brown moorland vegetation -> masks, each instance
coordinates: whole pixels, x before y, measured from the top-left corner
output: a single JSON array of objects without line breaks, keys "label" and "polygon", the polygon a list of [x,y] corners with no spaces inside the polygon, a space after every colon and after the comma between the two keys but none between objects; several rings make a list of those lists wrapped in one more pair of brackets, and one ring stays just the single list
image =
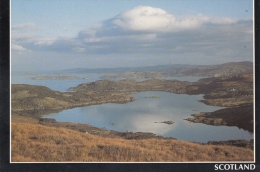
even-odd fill
[{"label": "brown moorland vegetation", "polygon": [[21,122],[12,121],[11,144],[12,150],[11,152],[12,162],[175,162],[192,161],[196,162],[207,161],[253,161],[253,150],[246,148],[242,148],[229,146],[211,145],[201,145],[189,142],[170,139],[155,139],[133,140],[129,140],[118,138],[106,138],[76,131],[64,128],[45,126],[34,124],[35,120],[30,123],[25,121]]}]

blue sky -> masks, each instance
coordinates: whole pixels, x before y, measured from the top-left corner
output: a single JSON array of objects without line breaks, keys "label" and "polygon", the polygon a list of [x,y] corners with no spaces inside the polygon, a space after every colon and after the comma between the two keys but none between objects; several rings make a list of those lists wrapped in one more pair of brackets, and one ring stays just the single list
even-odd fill
[{"label": "blue sky", "polygon": [[23,70],[62,69],[84,67],[89,68],[104,67],[137,66],[175,63],[206,64],[218,64],[233,61],[253,61],[252,43],[253,39],[253,0],[198,0],[194,1],[182,0],[164,0],[160,1],[150,0],[129,1],[125,0],[52,0],[11,0],[11,24],[12,70]]}]

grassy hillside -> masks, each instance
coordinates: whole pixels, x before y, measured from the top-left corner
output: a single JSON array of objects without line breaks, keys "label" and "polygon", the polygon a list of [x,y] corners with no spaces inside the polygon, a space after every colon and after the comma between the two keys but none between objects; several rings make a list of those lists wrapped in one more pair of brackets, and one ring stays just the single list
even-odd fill
[{"label": "grassy hillside", "polygon": [[169,139],[155,139],[133,140],[129,140],[118,138],[105,138],[64,128],[44,126],[35,123],[36,121],[16,120],[18,121],[12,121],[12,128],[11,141],[12,153],[11,151],[12,162],[67,162],[71,161],[82,162],[150,162],[170,162],[193,161],[253,161],[253,152],[251,149],[228,146],[206,145],[201,145],[194,143]]}]

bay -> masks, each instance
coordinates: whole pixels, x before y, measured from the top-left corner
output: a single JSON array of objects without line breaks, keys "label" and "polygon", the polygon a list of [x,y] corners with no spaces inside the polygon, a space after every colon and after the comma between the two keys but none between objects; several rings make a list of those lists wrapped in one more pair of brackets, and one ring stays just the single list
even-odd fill
[{"label": "bay", "polygon": [[[220,141],[242,139],[249,140],[253,138],[253,134],[237,127],[219,126],[214,126],[198,123],[191,123],[185,120],[183,120],[192,116],[189,115],[201,112],[212,112],[223,108],[224,107],[209,106],[197,101],[203,99],[203,95],[194,95],[176,94],[165,92],[146,91],[131,95],[137,99],[136,101],[125,104],[116,104],[112,103],[82,107],[65,110],[61,112],[49,115],[44,115],[43,118],[53,118],[60,122],[70,122],[88,124],[96,127],[119,131],[123,132],[127,131],[132,132],[150,132],[160,136],[177,138],[179,140],[193,141],[197,142]],[[174,124],[169,125],[161,122],[165,121],[174,121]],[[156,97],[158,98],[151,98]]]}]

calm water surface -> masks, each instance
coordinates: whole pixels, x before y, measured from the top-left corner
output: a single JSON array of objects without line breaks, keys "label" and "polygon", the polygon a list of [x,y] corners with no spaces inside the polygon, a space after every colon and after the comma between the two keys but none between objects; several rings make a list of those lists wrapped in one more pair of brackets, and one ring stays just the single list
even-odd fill
[{"label": "calm water surface", "polygon": [[[166,137],[174,137],[180,140],[194,141],[199,142],[206,142],[210,140],[215,141],[238,139],[244,139],[249,140],[253,138],[252,134],[236,127],[218,126],[212,126],[199,123],[191,123],[183,119],[189,118],[191,114],[202,112],[209,112],[221,109],[220,107],[209,106],[197,101],[203,99],[202,95],[193,95],[177,94],[161,92],[148,91],[130,95],[138,99],[136,101],[125,104],[115,104],[111,103],[70,109],[62,111],[63,112],[42,116],[45,118],[53,118],[60,122],[68,122],[83,123],[106,129],[119,131],[146,132],[151,132]],[[170,125],[163,123],[154,123],[157,122],[169,121],[168,120],[174,121],[174,124]],[[159,96],[161,98],[146,98],[144,97]]]},{"label": "calm water surface", "polygon": [[[64,80],[39,80],[31,79],[34,77],[47,75],[51,75],[53,74],[42,74],[34,75],[36,74],[28,75],[12,75],[11,79],[11,83],[14,84],[25,84],[34,85],[45,86],[53,90],[62,92],[66,92],[68,88],[77,86],[80,84],[90,82],[94,82],[98,80],[101,75],[99,74],[94,73],[82,74],[73,74],[69,73],[71,74],[63,74],[66,76],[77,76],[81,78],[88,78],[86,79],[82,79]],[[52,75],[54,76],[58,76],[59,75]]]},{"label": "calm water surface", "polygon": [[[242,139],[249,140],[253,138],[252,134],[236,127],[218,126],[211,126],[199,123],[195,124],[184,120],[183,119],[189,118],[191,114],[202,112],[208,112],[215,111],[222,108],[205,105],[197,100],[203,100],[202,94],[193,96],[181,94],[181,95],[163,92],[158,92],[148,91],[130,95],[138,99],[136,101],[125,104],[114,104],[110,103],[106,104],[75,108],[63,111],[59,113],[42,116],[48,118],[53,118],[60,122],[70,122],[90,124],[94,126],[111,130],[121,131],[144,132],[150,132],[167,137],[173,137],[182,140],[201,142],[206,142],[210,140],[221,141],[219,140]],[[102,74],[91,73],[85,74],[63,74],[68,75],[77,76],[82,78],[86,77],[89,79],[63,80],[33,80],[32,77],[43,75],[51,75],[51,73],[40,74],[20,75],[19,73],[11,76],[11,84],[20,84],[41,85],[57,91],[66,92],[69,87],[74,87],[82,83],[97,81]],[[182,81],[196,82],[203,77],[171,77],[166,79],[176,79]],[[156,122],[168,121],[169,120],[176,122],[171,125]],[[146,98],[144,97],[159,96],[161,98]],[[141,79],[137,81],[142,81],[145,79]]]}]

